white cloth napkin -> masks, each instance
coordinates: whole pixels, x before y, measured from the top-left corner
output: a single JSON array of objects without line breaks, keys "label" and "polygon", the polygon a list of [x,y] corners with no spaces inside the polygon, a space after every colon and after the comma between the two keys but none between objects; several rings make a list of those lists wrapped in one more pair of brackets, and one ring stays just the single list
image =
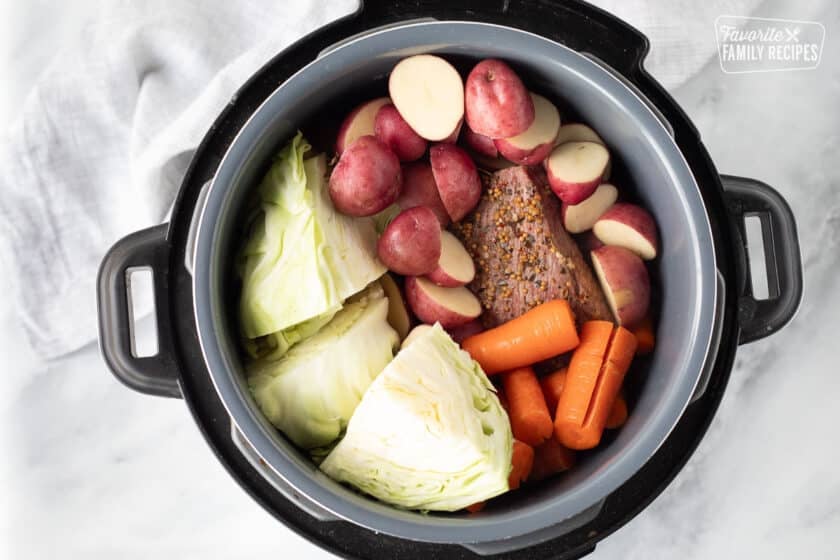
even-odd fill
[{"label": "white cloth napkin", "polygon": [[[265,62],[297,38],[356,9],[357,0],[309,0],[169,1],[156,0],[143,2],[105,2],[82,36],[62,50],[45,70],[0,145],[0,257],[4,272],[18,278],[16,295],[21,321],[35,350],[44,358],[53,358],[72,351],[96,339],[95,280],[99,264],[107,248],[125,234],[165,220],[191,155],[209,126],[239,86]],[[680,85],[715,56],[713,20],[719,14],[748,15],[758,0],[738,0],[710,3],[687,0],[599,0],[595,3],[638,27],[651,38],[652,49],[647,68],[670,89]]]}]

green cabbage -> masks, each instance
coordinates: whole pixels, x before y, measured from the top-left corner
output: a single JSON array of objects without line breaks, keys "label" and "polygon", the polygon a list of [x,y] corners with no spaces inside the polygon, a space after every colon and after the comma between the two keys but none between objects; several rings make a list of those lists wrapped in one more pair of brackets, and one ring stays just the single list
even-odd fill
[{"label": "green cabbage", "polygon": [[399,342],[398,335],[387,322],[388,301],[380,285],[374,284],[371,288],[349,300],[333,319],[316,333],[295,345],[279,361],[265,358],[254,361],[246,367],[249,387],[259,407],[271,423],[302,448],[311,449],[329,445],[343,433],[351,416],[369,385],[393,358],[393,353]]},{"label": "green cabbage", "polygon": [[326,159],[323,154],[304,160],[304,154],[311,148],[299,132],[283,149],[259,186],[260,207],[243,250],[240,271],[242,282],[240,318],[243,335],[250,340],[272,334],[267,340],[246,345],[253,356],[261,356],[267,351],[275,358],[286,352],[289,347],[317,331],[340,309],[344,300],[381,276],[387,270],[376,258],[377,233],[372,218],[355,218],[338,214],[330,201],[326,177]]},{"label": "green cabbage", "polygon": [[336,311],[330,311],[324,314],[277,332],[254,339],[245,339],[244,344],[247,351],[252,358],[274,360],[279,359],[295,344],[315,334],[335,316]]},{"label": "green cabbage", "polygon": [[424,510],[454,511],[507,491],[513,439],[507,415],[502,408],[490,382],[477,363],[458,347],[439,325],[420,333],[404,347],[369,387],[348,424],[345,436],[319,466],[323,471],[336,480],[347,483],[387,503],[404,508]]}]

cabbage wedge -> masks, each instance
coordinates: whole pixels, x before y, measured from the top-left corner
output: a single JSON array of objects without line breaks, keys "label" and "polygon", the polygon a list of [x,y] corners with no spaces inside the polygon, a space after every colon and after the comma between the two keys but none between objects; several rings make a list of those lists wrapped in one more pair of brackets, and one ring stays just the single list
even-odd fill
[{"label": "cabbage wedge", "polygon": [[296,444],[307,450],[329,445],[343,433],[351,416],[371,383],[392,359],[399,340],[397,333],[387,322],[388,301],[379,285],[375,285],[354,297],[318,332],[295,345],[280,360],[262,359],[253,362],[246,367],[248,383],[257,404],[268,420]]},{"label": "cabbage wedge", "polygon": [[[313,334],[333,317],[348,297],[359,292],[387,270],[376,258],[377,233],[372,219],[343,216],[335,210],[329,197],[326,175],[326,158],[323,154],[307,159],[303,159],[310,146],[299,132],[281,151],[259,186],[260,207],[241,255],[240,271],[242,279],[240,318],[242,333],[248,340],[272,334],[269,340],[263,342],[275,358],[281,356],[294,344]],[[255,344],[246,345],[254,356],[263,352]]]},{"label": "cabbage wedge", "polygon": [[337,481],[345,482],[382,501],[399,507],[427,511],[454,511],[495,496],[507,491],[513,440],[508,418],[501,406],[491,383],[476,362],[454,342],[439,324],[420,333],[405,346],[369,387],[348,424],[345,436],[319,466],[324,472]]}]

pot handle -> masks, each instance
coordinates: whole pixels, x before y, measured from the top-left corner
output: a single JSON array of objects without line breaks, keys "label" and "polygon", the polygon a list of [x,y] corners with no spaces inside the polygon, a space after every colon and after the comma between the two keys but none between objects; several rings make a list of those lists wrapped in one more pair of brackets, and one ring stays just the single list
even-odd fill
[{"label": "pot handle", "polygon": [[[754,179],[723,175],[721,179],[729,212],[740,232],[746,266],[743,272],[746,280],[739,301],[739,321],[741,329],[739,344],[744,344],[770,335],[782,328],[795,316],[801,302],[803,290],[803,276],[796,222],[791,208],[776,190],[764,183]],[[756,299],[753,294],[744,217],[755,216],[760,219],[768,284],[768,299]]]},{"label": "pot handle", "polygon": [[[124,384],[139,392],[156,396],[181,397],[178,372],[174,358],[172,337],[167,312],[166,282],[168,273],[169,244],[166,237],[169,224],[163,224],[130,234],[116,243],[107,253],[100,267],[98,279],[98,305],[100,350],[106,363],[116,378]],[[132,270],[151,269],[153,279],[158,346],[158,352],[153,356],[137,357],[134,350],[133,325],[129,276]]]}]

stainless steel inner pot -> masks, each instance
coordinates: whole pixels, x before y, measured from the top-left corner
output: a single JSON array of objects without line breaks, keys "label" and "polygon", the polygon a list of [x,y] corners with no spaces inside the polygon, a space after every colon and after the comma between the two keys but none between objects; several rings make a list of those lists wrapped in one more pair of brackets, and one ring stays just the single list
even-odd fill
[{"label": "stainless steel inner pot", "polygon": [[[486,554],[547,540],[585,522],[605,498],[642,467],[666,438],[691,399],[705,366],[713,361],[716,304],[722,297],[708,217],[697,185],[681,153],[655,111],[619,77],[594,60],[543,37],[512,28],[478,22],[418,22],[391,27],[360,36],[324,53],[281,85],[255,112],[233,141],[210,185],[195,237],[193,288],[196,326],[206,364],[219,395],[238,430],[243,447],[263,461],[281,490],[321,519],[341,518],[373,530],[412,540],[463,544]],[[643,380],[639,398],[628,421],[613,440],[587,456],[574,470],[537,488],[507,496],[479,515],[429,515],[399,510],[363,496],[329,479],[267,422],[256,407],[245,384],[237,347],[237,328],[230,309],[236,305],[231,258],[240,241],[243,207],[273,154],[304,123],[332,104],[343,104],[361,88],[386,91],[386,76],[399,58],[418,53],[436,53],[462,62],[491,57],[505,59],[520,72],[529,88],[562,102],[598,131],[631,178],[636,194],[655,216],[663,239],[657,268],[661,315],[657,346]]]}]

